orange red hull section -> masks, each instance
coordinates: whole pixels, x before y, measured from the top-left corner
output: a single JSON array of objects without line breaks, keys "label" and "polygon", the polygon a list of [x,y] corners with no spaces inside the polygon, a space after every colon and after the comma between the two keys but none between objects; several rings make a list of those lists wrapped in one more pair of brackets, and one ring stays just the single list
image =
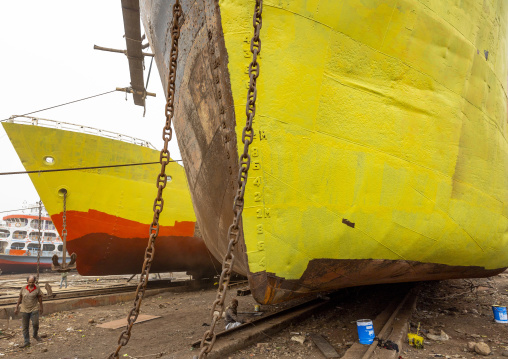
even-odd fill
[{"label": "orange red hull section", "polygon": [[[68,211],[66,215],[68,228],[67,245],[68,252],[77,254],[77,270],[82,275],[98,275],[131,274],[140,272],[149,235],[149,225],[124,219],[94,210],[88,212]],[[161,272],[186,271],[198,277],[214,273],[218,270],[220,265],[208,252],[202,239],[194,236],[195,228],[195,222],[176,222],[174,226],[161,226],[156,240],[154,260],[150,271],[154,273]],[[53,222],[60,232],[62,228],[62,213],[51,216]]]}]

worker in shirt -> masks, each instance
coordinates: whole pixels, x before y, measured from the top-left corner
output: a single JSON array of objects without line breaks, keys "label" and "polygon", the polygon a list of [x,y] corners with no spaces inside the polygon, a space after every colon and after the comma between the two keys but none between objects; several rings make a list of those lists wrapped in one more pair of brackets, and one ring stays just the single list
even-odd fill
[{"label": "worker in shirt", "polygon": [[240,319],[237,314],[238,302],[238,300],[236,299],[232,299],[231,302],[230,306],[226,309],[225,318],[225,325],[226,323],[225,329],[227,330],[235,328],[244,323],[248,323],[251,321]]},{"label": "worker in shirt", "polygon": [[62,272],[61,275],[60,289],[61,289],[65,281],[65,287],[66,289],[68,285],[67,280],[68,273],[66,272]]},{"label": "worker in shirt", "polygon": [[24,340],[24,344],[20,348],[26,347],[30,345],[29,326],[30,320],[32,320],[33,336],[38,342],[43,340],[38,336],[39,322],[39,315],[43,314],[42,292],[41,292],[40,288],[35,285],[36,280],[35,276],[32,275],[27,278],[27,286],[22,288],[21,289],[17,304],[14,313],[17,314],[21,311],[22,317],[22,329]]}]

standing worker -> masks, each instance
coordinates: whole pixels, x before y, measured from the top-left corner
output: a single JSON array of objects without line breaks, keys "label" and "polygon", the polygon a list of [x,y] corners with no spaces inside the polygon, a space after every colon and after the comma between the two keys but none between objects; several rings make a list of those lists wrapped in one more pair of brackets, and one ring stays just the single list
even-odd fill
[{"label": "standing worker", "polygon": [[36,278],[32,275],[27,278],[27,286],[21,289],[17,304],[15,309],[14,314],[18,314],[20,310],[20,305],[21,303],[22,325],[22,329],[24,340],[24,344],[20,348],[26,347],[30,345],[29,328],[30,319],[32,320],[33,332],[33,336],[38,342],[43,340],[38,336],[39,322],[39,315],[43,314],[42,292],[35,284]]},{"label": "standing worker", "polygon": [[66,289],[68,285],[67,280],[68,273],[66,272],[62,272],[61,275],[60,289],[61,289],[64,281],[65,281],[65,287]]}]

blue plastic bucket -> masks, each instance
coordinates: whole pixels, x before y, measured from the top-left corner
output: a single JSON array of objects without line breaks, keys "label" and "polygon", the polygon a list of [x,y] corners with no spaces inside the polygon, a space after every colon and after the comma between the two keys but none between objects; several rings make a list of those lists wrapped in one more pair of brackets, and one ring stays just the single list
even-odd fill
[{"label": "blue plastic bucket", "polygon": [[369,345],[373,342],[375,335],[372,321],[369,319],[360,319],[362,320],[357,320],[357,328],[359,339],[359,343],[362,344]]},{"label": "blue plastic bucket", "polygon": [[494,315],[495,322],[507,324],[508,323],[507,308],[503,306],[501,306],[494,305],[492,308]]}]

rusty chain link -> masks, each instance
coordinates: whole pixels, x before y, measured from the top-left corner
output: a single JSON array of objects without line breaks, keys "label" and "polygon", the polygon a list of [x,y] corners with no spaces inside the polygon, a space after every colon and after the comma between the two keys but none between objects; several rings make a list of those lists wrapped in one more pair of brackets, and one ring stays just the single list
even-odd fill
[{"label": "rusty chain link", "polygon": [[180,34],[180,26],[179,22],[182,12],[181,6],[178,0],[176,1],[173,7],[172,42],[170,57],[166,106],[165,111],[166,120],[162,137],[164,141],[164,146],[160,153],[161,170],[156,182],[158,190],[156,199],[154,201],[153,210],[154,214],[149,230],[150,235],[144,257],[144,261],[138,285],[136,290],[134,304],[127,317],[127,324],[126,328],[121,334],[118,340],[118,346],[115,352],[109,355],[109,359],[118,359],[121,348],[127,344],[131,336],[132,327],[138,317],[142,300],[147,286],[151,265],[154,257],[155,249],[155,241],[159,233],[159,217],[164,205],[164,201],[162,197],[163,191],[167,183],[166,167],[170,161],[170,154],[168,148],[168,144],[172,137],[172,132],[171,123],[174,111],[174,105],[175,83],[178,52],[178,42]]},{"label": "rusty chain link", "polygon": [[252,124],[255,114],[256,109],[255,105],[257,94],[256,81],[259,75],[259,65],[257,58],[261,49],[260,31],[262,26],[262,0],[256,0],[255,8],[253,19],[254,34],[251,43],[250,49],[253,55],[252,61],[249,66],[249,77],[250,79],[247,97],[246,112],[246,124],[242,133],[242,141],[244,144],[244,150],[240,157],[240,166],[238,176],[238,188],[233,207],[234,217],[233,224],[229,227],[227,236],[229,240],[227,252],[224,258],[216,298],[212,305],[210,329],[205,332],[200,345],[201,349],[199,356],[194,356],[194,359],[199,358],[205,358],[212,349],[216,339],[216,334],[213,332],[218,321],[222,316],[224,309],[224,303],[235,260],[233,252],[240,236],[240,230],[239,226],[244,205],[244,197],[250,164],[250,156],[248,152],[249,146],[253,140],[253,133]]},{"label": "rusty chain link", "polygon": [[[61,232],[63,242],[66,242],[67,233],[66,224],[66,201],[67,191],[64,191],[63,194],[63,205],[62,226],[62,234]],[[64,264],[66,263],[62,263],[62,267]]]},{"label": "rusty chain link", "polygon": [[40,199],[39,204],[39,211],[38,230],[38,240],[39,248],[37,258],[37,272],[36,283],[39,283],[40,265],[40,259],[42,248],[41,238],[42,234],[41,222],[42,214],[42,202]]}]

